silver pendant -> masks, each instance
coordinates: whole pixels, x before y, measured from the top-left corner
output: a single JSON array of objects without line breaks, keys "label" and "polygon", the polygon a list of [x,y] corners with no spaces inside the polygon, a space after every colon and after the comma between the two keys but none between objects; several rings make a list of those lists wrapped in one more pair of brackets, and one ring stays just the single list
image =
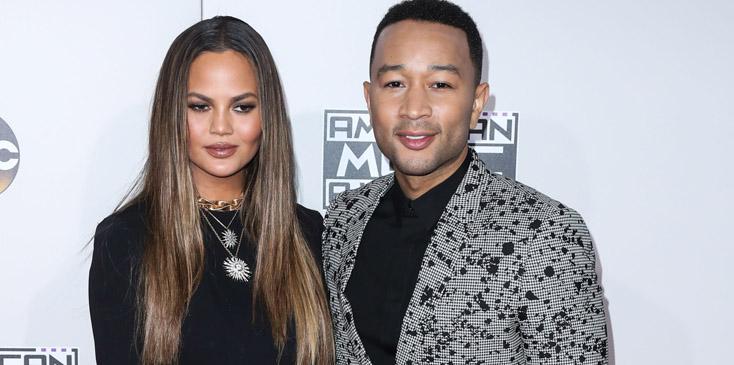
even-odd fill
[{"label": "silver pendant", "polygon": [[245,282],[249,280],[250,276],[250,269],[246,263],[242,260],[236,257],[231,256],[224,261],[224,265],[227,276],[234,280],[239,281]]},{"label": "silver pendant", "polygon": [[230,249],[234,248],[237,244],[238,242],[238,238],[235,232],[230,229],[226,229],[222,234],[222,242],[225,246],[226,247]]}]

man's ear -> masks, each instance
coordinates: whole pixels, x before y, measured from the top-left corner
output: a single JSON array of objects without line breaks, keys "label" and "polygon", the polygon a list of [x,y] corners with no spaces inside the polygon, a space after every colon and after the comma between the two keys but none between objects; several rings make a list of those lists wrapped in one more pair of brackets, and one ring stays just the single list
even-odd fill
[{"label": "man's ear", "polygon": [[370,110],[370,91],[371,85],[369,81],[364,81],[363,86],[364,97],[367,105],[368,111]]},{"label": "man's ear", "polygon": [[476,86],[475,90],[470,123],[470,128],[473,129],[477,126],[478,120],[485,105],[489,97],[490,93],[489,88],[489,83],[483,82]]}]

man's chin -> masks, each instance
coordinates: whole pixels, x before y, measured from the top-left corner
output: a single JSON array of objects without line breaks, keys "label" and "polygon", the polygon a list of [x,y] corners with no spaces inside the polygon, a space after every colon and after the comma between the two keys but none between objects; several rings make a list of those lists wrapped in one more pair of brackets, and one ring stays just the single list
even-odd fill
[{"label": "man's chin", "polygon": [[437,167],[433,160],[426,159],[408,159],[404,160],[398,160],[398,162],[392,162],[392,166],[395,171],[403,175],[410,176],[425,176],[430,174],[435,171]]}]

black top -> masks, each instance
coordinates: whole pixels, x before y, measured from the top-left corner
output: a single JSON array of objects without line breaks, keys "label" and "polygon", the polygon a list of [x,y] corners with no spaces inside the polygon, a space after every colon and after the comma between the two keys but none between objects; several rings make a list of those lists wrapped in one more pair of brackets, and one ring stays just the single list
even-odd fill
[{"label": "black top", "polygon": [[346,289],[345,294],[352,306],[355,324],[368,356],[373,364],[394,364],[402,322],[416,284],[423,257],[436,224],[449,201],[461,182],[472,159],[468,155],[459,169],[444,181],[415,200],[408,200],[396,181],[380,201],[365,228],[357,254],[357,258]]},{"label": "black top", "polygon": [[[246,282],[236,281],[226,276],[223,263],[229,255],[206,223],[202,221],[202,229],[204,233],[205,265],[201,280],[191,300],[182,327],[182,336],[179,360],[181,364],[275,364],[278,354],[274,344],[270,329],[263,312],[259,309],[253,322],[252,307],[252,278]],[[97,226],[89,282],[89,303],[95,342],[97,364],[138,364],[142,342],[134,336],[135,322],[136,280],[142,252],[146,218],[145,210],[142,204],[135,204],[108,217]],[[313,250],[317,263],[321,267],[321,240],[322,222],[320,214],[298,205],[297,216],[306,239]],[[255,266],[255,246],[244,236],[238,256],[245,261],[253,273]],[[285,346],[280,364],[295,364],[295,342],[292,338]],[[234,212],[213,212],[225,225]],[[239,236],[242,227],[238,217],[230,226]],[[217,222],[209,217],[214,229],[221,230]]]}]

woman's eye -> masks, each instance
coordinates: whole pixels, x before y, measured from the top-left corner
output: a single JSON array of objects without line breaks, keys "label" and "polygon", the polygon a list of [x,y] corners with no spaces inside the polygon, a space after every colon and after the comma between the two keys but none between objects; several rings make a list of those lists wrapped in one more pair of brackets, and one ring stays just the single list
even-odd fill
[{"label": "woman's eye", "polygon": [[255,105],[253,104],[242,104],[234,107],[234,110],[237,112],[245,113],[249,112],[255,108]]},{"label": "woman's eye", "polygon": [[191,103],[190,105],[189,103],[189,108],[194,111],[199,112],[203,112],[208,110],[209,108],[209,106],[205,104],[203,104]]},{"label": "woman's eye", "polygon": [[399,81],[389,81],[391,82],[387,82],[384,87],[389,88],[398,88],[402,86],[402,83]]}]

